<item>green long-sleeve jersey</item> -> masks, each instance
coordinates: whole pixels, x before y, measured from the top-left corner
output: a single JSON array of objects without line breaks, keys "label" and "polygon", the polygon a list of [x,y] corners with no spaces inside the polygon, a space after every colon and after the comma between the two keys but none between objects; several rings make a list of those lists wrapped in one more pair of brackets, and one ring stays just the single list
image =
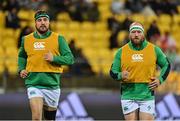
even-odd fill
[{"label": "green long-sleeve jersey", "polygon": [[[42,88],[49,89],[55,89],[60,88],[60,79],[61,75],[60,73],[42,72],[29,72],[27,77],[23,80],[25,80],[25,84],[27,88],[30,87]],[[58,38],[59,49],[60,55],[56,56],[53,56],[53,61],[51,62],[57,64],[62,65],[70,65],[74,63],[74,58],[72,53],[64,37],[59,35]],[[19,50],[18,59],[18,68],[19,72],[22,70],[26,69],[27,59],[28,57],[24,47],[24,38],[23,36],[21,46]],[[44,39],[50,36],[52,32],[50,31],[49,31],[44,34],[40,36],[35,31],[33,34],[35,38],[40,39]]]},{"label": "green long-sleeve jersey", "polygon": [[[120,83],[121,87],[121,99],[125,99],[140,100],[150,100],[154,99],[154,92],[149,89],[148,84],[149,83]],[[160,74],[158,78],[160,81],[160,83],[163,83],[167,77],[169,73],[170,69],[170,64],[167,58],[158,46],[155,46],[154,50],[155,50],[156,59],[156,63],[161,69]],[[121,64],[122,48],[119,48],[117,52],[113,61],[110,72],[111,77],[116,80],[121,82],[122,78]],[[148,42],[145,40],[141,45],[141,46],[137,48],[138,47],[133,46],[133,44],[131,41],[128,43],[128,47],[129,45],[130,49],[135,50],[137,51],[142,50],[147,46]]]}]

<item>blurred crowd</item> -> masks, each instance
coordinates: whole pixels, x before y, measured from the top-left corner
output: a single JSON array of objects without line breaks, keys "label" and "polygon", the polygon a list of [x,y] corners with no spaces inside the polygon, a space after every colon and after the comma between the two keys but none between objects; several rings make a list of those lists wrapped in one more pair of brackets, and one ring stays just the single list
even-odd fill
[{"label": "blurred crowd", "polygon": [[[129,26],[133,21],[131,17],[132,13],[133,14],[139,13],[145,16],[157,16],[157,17],[163,14],[167,14],[171,16],[179,14],[178,9],[179,8],[177,8],[180,3],[180,1],[176,0],[125,0],[125,2],[123,2],[119,0],[113,0],[111,6],[111,11],[113,14],[113,16],[109,17],[107,21],[108,27],[108,28],[111,32],[111,36],[109,38],[109,48],[112,49],[121,47],[128,42],[128,34],[121,43],[119,43],[118,36],[119,32],[124,31],[128,31]],[[179,41],[173,38],[170,31],[166,31],[165,33],[161,33],[156,20],[154,20],[147,29],[145,35],[146,33],[146,39],[151,42],[161,47],[161,48],[165,53],[171,62],[172,64],[172,68],[173,70],[177,70],[179,71],[180,60],[180,56],[178,54],[178,50],[176,41]],[[120,22],[117,17],[119,15],[125,13],[128,15],[125,19],[124,21]]]},{"label": "blurred crowd", "polygon": [[119,0],[113,0],[112,4],[111,5],[111,9],[113,13],[117,14],[124,13],[124,12],[127,13],[141,13],[147,15],[159,15],[163,13],[172,15],[174,14],[178,14],[177,6],[179,3],[179,1],[177,0],[125,0],[125,2],[123,2]]},{"label": "blurred crowd", "polygon": [[[43,9],[49,12],[51,20],[57,20],[57,15],[63,13],[67,13],[73,21],[84,22],[82,21],[95,22],[100,21],[101,14],[98,8],[98,2],[94,0],[1,0],[0,5],[0,11],[6,12],[6,16],[5,25],[8,28],[16,29],[21,28],[21,32],[19,36],[19,39],[17,47],[19,48],[21,43],[21,37],[30,33],[34,30],[31,26],[26,26],[22,28],[20,24],[21,19],[17,16],[20,9],[34,10]],[[111,34],[109,37],[109,49],[119,48],[128,42],[128,34],[120,44],[118,41],[118,36],[119,32],[124,31],[128,31],[129,26],[133,21],[131,18],[131,14],[140,13],[146,16],[154,15],[158,16],[162,14],[167,14],[171,16],[175,14],[179,14],[177,6],[180,4],[180,1],[176,0],[123,0],[126,2],[122,2],[121,0],[112,0],[111,5],[109,5],[109,9],[111,10],[112,14],[107,20],[108,31],[109,30]],[[180,62],[180,58],[177,53],[177,47],[176,40],[172,36],[169,30],[162,34],[159,29],[157,25],[157,21],[153,21],[145,33],[148,41],[152,42],[160,46],[162,49],[168,56],[170,60],[173,65],[173,70],[179,70]],[[69,67],[72,74],[79,75],[85,75],[94,74],[89,63],[87,59],[83,54],[81,48],[76,48],[76,44],[73,37],[69,44],[72,51],[75,56],[76,62],[73,66]],[[121,22],[115,17],[121,14],[127,14],[127,17]]]},{"label": "blurred crowd", "polygon": [[[93,22],[98,21],[99,17],[98,4],[97,2],[92,2],[88,0],[49,0],[10,0],[0,0],[2,1],[0,4],[0,10],[7,11],[10,15],[8,16],[13,16],[12,20],[13,19],[16,20],[17,24],[18,22],[17,13],[20,9],[30,9],[35,10],[42,9],[47,10],[52,20],[56,20],[57,14],[61,13],[66,12],[68,13],[72,20],[77,21],[91,21]],[[17,25],[16,25],[16,27],[20,27]]]}]

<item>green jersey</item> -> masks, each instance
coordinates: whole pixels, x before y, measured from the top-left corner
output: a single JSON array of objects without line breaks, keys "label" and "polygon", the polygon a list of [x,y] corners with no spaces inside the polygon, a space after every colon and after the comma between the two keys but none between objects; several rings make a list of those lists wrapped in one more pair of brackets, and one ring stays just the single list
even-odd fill
[{"label": "green jersey", "polygon": [[[29,72],[27,77],[25,79],[25,84],[27,88],[29,87],[33,87],[49,89],[55,89],[60,88],[60,78],[61,74],[60,73],[46,72]],[[74,58],[70,49],[64,37],[59,35],[58,38],[58,42],[60,55],[56,56],[53,56],[53,60],[52,63],[60,65],[69,65],[74,63]],[[19,50],[18,59],[18,68],[19,72],[22,70],[26,69],[26,66],[28,57],[24,47],[24,38],[22,38],[22,41],[21,46]],[[39,36],[36,31],[33,34],[34,38],[40,39],[44,39],[49,37],[50,36],[52,32],[50,30],[43,35]]]},{"label": "green jersey", "polygon": [[[148,84],[149,83],[121,83],[121,99],[125,99],[140,100],[150,100],[154,99],[154,92],[149,89]],[[160,83],[163,83],[167,77],[169,73],[170,69],[170,64],[167,58],[163,53],[159,47],[158,46],[154,46],[155,53],[156,57],[156,63],[161,69],[159,77]],[[122,48],[119,48],[117,52],[113,61],[113,63],[110,72],[111,77],[116,80],[121,82],[122,80],[122,71],[121,62],[122,52]],[[130,48],[130,49],[138,51],[144,50],[143,49],[147,46],[148,42],[145,40],[141,45],[139,48],[135,47],[131,41],[128,43],[127,43]],[[149,54],[151,54],[150,52]]]}]

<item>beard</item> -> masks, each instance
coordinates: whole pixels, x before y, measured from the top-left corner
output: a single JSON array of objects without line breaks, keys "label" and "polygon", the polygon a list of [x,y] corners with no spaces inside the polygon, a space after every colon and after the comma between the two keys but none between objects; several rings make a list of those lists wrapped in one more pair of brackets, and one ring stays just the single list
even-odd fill
[{"label": "beard", "polygon": [[145,38],[144,37],[142,38],[134,37],[136,38],[130,38],[131,42],[136,45],[141,45]]},{"label": "beard", "polygon": [[41,34],[43,34],[47,32],[49,28],[48,28],[44,25],[42,25],[38,28],[36,25],[36,30]]}]

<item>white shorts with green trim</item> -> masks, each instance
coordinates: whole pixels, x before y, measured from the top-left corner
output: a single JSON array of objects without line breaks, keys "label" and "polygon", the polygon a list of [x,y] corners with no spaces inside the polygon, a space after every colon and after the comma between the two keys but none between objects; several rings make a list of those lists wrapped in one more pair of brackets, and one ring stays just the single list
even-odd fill
[{"label": "white shorts with green trim", "polygon": [[143,101],[129,100],[121,100],[122,110],[123,110],[123,114],[127,114],[132,112],[138,109],[139,109],[140,112],[148,113],[154,116],[155,116],[155,101],[153,100]]},{"label": "white shorts with green trim", "polygon": [[45,89],[40,89],[33,87],[29,87],[27,90],[29,100],[30,99],[36,97],[41,97],[43,98],[43,102],[45,106],[46,105],[53,108],[57,108],[59,102],[60,94],[60,89],[55,89],[51,90]]}]

